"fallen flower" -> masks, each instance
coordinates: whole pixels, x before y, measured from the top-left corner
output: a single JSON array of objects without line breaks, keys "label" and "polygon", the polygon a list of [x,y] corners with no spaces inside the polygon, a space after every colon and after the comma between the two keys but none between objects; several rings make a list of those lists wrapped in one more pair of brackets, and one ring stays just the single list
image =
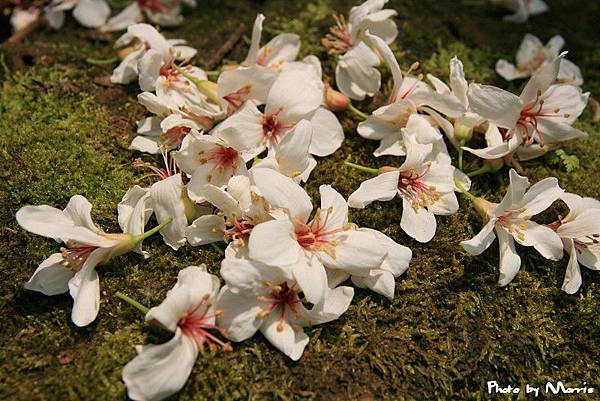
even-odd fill
[{"label": "fallen flower", "polygon": [[231,350],[231,346],[218,338],[217,333],[224,335],[225,331],[219,328],[214,322],[223,312],[215,308],[215,303],[220,287],[219,278],[206,272],[206,265],[188,267],[180,271],[175,286],[169,291],[161,304],[150,309],[145,316],[146,322],[153,322],[174,333],[173,338],[164,344],[156,345],[137,346],[136,350],[138,355],[123,368],[122,376],[127,388],[128,396],[135,401],[157,401],[162,400],[179,391],[185,384],[193,368],[199,352],[207,347],[213,352],[219,345],[225,350]]},{"label": "fallen flower", "polygon": [[550,177],[540,181],[527,190],[529,183],[528,179],[517,174],[512,168],[509,175],[510,183],[503,199],[499,204],[490,202],[482,198],[477,198],[465,191],[463,193],[471,198],[475,206],[485,223],[481,231],[470,240],[461,242],[461,246],[471,255],[478,255],[488,248],[497,236],[500,249],[500,268],[499,285],[504,286],[511,282],[521,268],[521,258],[516,252],[514,241],[524,246],[533,246],[543,257],[553,260],[560,260],[563,255],[563,246],[559,237],[551,228],[531,221],[532,217],[547,209],[552,203],[562,196],[564,191],[558,186],[557,178]]},{"label": "fallen flower", "polygon": [[17,222],[25,229],[35,234],[58,240],[64,244],[60,253],[54,253],[41,263],[31,278],[25,285],[26,289],[40,292],[46,295],[56,295],[69,291],[74,300],[71,319],[78,326],[86,326],[95,320],[99,310],[100,292],[99,278],[95,267],[106,263],[112,258],[140,248],[141,241],[171,223],[171,218],[165,219],[161,225],[145,233],[141,230],[134,233],[110,234],[104,232],[92,222],[90,213],[92,205],[82,195],[74,195],[63,211],[46,205],[21,207],[16,215]]}]

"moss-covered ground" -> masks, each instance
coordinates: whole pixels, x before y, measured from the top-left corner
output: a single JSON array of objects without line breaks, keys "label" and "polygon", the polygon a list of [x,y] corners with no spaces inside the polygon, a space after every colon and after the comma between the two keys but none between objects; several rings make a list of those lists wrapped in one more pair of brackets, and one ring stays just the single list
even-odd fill
[{"label": "moss-covered ground", "polygon": [[[377,203],[350,216],[357,224],[381,230],[414,250],[411,268],[398,281],[395,301],[359,289],[351,308],[339,321],[308,330],[311,340],[301,361],[291,362],[258,335],[226,352],[201,355],[186,386],[173,400],[363,400],[486,399],[486,380],[515,385],[561,380],[572,385],[594,384],[598,392],[580,399],[597,399],[600,379],[600,273],[584,270],[581,292],[570,297],[559,290],[567,261],[548,262],[529,249],[518,248],[524,256],[522,270],[511,285],[499,289],[496,244],[479,257],[468,256],[457,244],[480,230],[480,221],[464,197],[460,212],[440,219],[435,239],[422,245],[400,232],[400,202]],[[134,255],[122,256],[101,268],[102,301],[98,319],[87,328],[76,328],[69,320],[72,301],[68,295],[47,297],[22,288],[40,261],[59,247],[55,242],[22,231],[13,217],[21,205],[46,203],[62,208],[72,194],[83,194],[94,204],[93,217],[107,231],[117,231],[116,206],[125,191],[143,175],[130,165],[139,155],[127,149],[137,120],[146,113],[136,102],[137,87],[104,87],[93,82],[94,78],[109,74],[113,66],[91,66],[84,59],[110,57],[115,36],[87,32],[71,21],[61,32],[39,31],[22,44],[1,47],[4,62],[0,99],[0,400],[117,400],[126,398],[120,370],[135,354],[134,344],[163,342],[170,334],[144,324],[141,314],[114,296],[120,290],[149,306],[157,305],[174,282],[178,270],[192,264],[206,263],[213,272],[218,271],[220,257],[211,247],[185,247],[174,253],[157,237],[145,242],[152,256],[148,261]],[[512,59],[523,35],[530,31],[545,40],[560,32],[566,39],[570,59],[581,67],[586,81],[584,88],[600,97],[599,2],[580,0],[553,0],[550,12],[519,26],[502,21],[503,10],[448,0],[399,0],[388,3],[399,12],[400,33],[394,47],[405,69],[418,59],[422,70],[446,78],[449,59],[456,54],[464,61],[467,78],[518,90],[520,83],[506,84],[492,70],[497,58]],[[204,65],[241,21],[249,28],[257,11],[267,14],[267,37],[286,29],[303,35],[303,52],[327,58],[318,40],[332,22],[332,12],[347,13],[352,2],[222,1],[199,1],[199,7],[186,16],[186,26],[164,32],[168,37],[182,37],[199,50],[197,64]],[[551,156],[523,165],[532,182],[551,175],[558,177],[564,189],[600,199],[600,126],[592,122],[592,112],[587,109],[577,125],[591,134],[589,140],[565,148],[580,159],[580,167],[569,174]],[[320,184],[330,183],[347,197],[366,176],[342,166],[347,157],[372,167],[399,162],[392,159],[375,159],[371,154],[377,144],[358,138],[351,115],[341,115],[347,138],[341,150],[320,161],[307,187],[314,196]],[[476,177],[473,192],[498,201],[506,186],[506,169],[497,175]],[[226,58],[241,60],[248,48],[242,40]],[[371,111],[383,97],[357,105]],[[479,162],[467,156],[466,171],[476,168]],[[332,60],[324,62],[326,75],[331,76]]]}]

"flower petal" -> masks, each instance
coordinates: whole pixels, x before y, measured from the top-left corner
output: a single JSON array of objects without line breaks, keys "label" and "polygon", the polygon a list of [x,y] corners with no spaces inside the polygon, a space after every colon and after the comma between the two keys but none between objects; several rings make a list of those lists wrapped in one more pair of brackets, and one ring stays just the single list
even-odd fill
[{"label": "flower petal", "polygon": [[55,253],[50,256],[40,264],[30,279],[25,285],[26,289],[39,292],[49,296],[65,293],[69,290],[68,284],[69,280],[73,277],[74,273],[60,263],[64,260],[61,253]]},{"label": "flower petal", "polygon": [[138,349],[138,355],[123,368],[122,376],[127,388],[129,398],[142,401],[157,401],[162,400],[179,391],[185,384],[194,366],[198,353],[198,348],[193,339],[183,334],[178,328],[173,338],[164,344],[158,345],[146,345]]},{"label": "flower petal", "polygon": [[500,264],[499,285],[504,286],[512,281],[520,269],[521,263],[521,259],[516,252],[513,237],[503,228],[497,228],[496,233],[499,242]]},{"label": "flower petal", "polygon": [[476,236],[469,240],[461,241],[460,244],[469,254],[474,255],[479,255],[489,247],[496,237],[493,230],[495,226],[495,219],[488,222],[481,230]]},{"label": "flower petal", "polygon": [[581,270],[577,258],[577,251],[575,247],[574,241],[570,239],[563,240],[565,248],[570,255],[567,268],[565,274],[561,289],[568,294],[575,294],[579,289],[582,283]]},{"label": "flower petal", "polygon": [[98,314],[100,301],[100,291],[99,278],[95,268],[100,263],[109,255],[111,249],[97,249],[90,254],[80,270],[74,275],[68,283],[69,291],[74,301],[71,317],[74,324],[80,327],[86,326],[94,321]]},{"label": "flower petal", "polygon": [[250,235],[249,244],[250,258],[254,259],[262,263],[275,266],[284,266],[296,263],[301,255],[301,249],[296,239],[294,227],[293,223],[288,220],[274,220],[262,223],[254,227]]},{"label": "flower petal", "polygon": [[309,340],[308,336],[303,332],[301,328],[294,329],[287,320],[279,320],[279,313],[272,313],[265,317],[260,329],[267,340],[278,349],[293,360],[298,360],[301,356]]},{"label": "flower petal", "polygon": [[262,309],[261,305],[257,300],[255,294],[235,293],[230,290],[228,286],[222,287],[222,289],[216,304],[216,308],[223,311],[222,315],[218,317],[218,326],[227,331],[227,337],[233,341],[238,342],[243,341],[253,336],[259,328],[263,321],[256,316]]},{"label": "flower petal", "polygon": [[469,104],[472,110],[484,118],[491,121],[497,125],[509,129],[514,128],[520,115],[522,104],[519,98],[514,94],[493,86],[474,84],[470,84],[468,94]]},{"label": "flower petal", "polygon": [[197,219],[189,226],[185,229],[185,236],[190,245],[197,246],[218,242],[224,240],[225,225],[225,221],[222,216],[212,215],[204,215],[206,216],[201,216]]},{"label": "flower petal", "polygon": [[425,208],[421,207],[417,209],[413,208],[409,200],[403,199],[403,211],[400,225],[404,232],[418,241],[424,243],[429,242],[435,234],[437,225],[434,214]]},{"label": "flower petal", "polygon": [[393,171],[389,172],[383,173],[375,177],[362,182],[357,190],[351,194],[348,200],[349,206],[353,208],[363,208],[375,201],[387,201],[393,199],[397,194],[399,175],[399,171]]}]

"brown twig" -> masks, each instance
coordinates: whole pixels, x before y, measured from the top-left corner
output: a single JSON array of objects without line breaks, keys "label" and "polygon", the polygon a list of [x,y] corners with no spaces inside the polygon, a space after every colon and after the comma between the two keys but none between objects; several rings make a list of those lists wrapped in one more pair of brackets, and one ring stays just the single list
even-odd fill
[{"label": "brown twig", "polygon": [[228,39],[225,41],[221,47],[208,62],[205,67],[205,69],[210,70],[214,69],[218,65],[219,65],[225,56],[232,50],[242,37],[243,33],[244,33],[246,28],[245,24],[241,24],[236,30],[232,32]]},{"label": "brown twig", "polygon": [[43,16],[38,16],[36,19],[23,28],[17,31],[6,40],[6,43],[18,43],[22,41],[30,34],[39,28],[43,25],[45,21]]}]

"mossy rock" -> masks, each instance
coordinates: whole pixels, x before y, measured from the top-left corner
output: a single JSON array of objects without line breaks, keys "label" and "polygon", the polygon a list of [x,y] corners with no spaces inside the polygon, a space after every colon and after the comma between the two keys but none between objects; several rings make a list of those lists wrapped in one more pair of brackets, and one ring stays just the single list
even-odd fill
[{"label": "mossy rock", "polygon": [[[233,352],[201,355],[186,386],[172,400],[358,400],[487,399],[486,380],[521,386],[559,380],[572,385],[599,385],[600,369],[600,274],[584,269],[582,289],[572,297],[559,291],[567,261],[551,262],[522,247],[523,266],[515,281],[505,288],[497,287],[498,255],[495,245],[478,258],[465,254],[457,243],[477,233],[481,224],[465,198],[458,214],[438,219],[438,231],[433,241],[423,245],[407,237],[399,228],[400,206],[398,202],[378,203],[350,215],[354,222],[383,231],[415,252],[411,267],[398,281],[393,303],[369,291],[358,290],[350,309],[339,321],[306,330],[311,338],[303,358],[293,363],[259,336],[235,346]],[[211,247],[185,247],[174,253],[156,237],[144,243],[152,257],[146,260],[133,254],[121,257],[100,268],[102,297],[99,318],[87,328],[76,328],[69,319],[72,302],[68,295],[48,297],[22,289],[39,262],[59,247],[52,241],[26,233],[16,224],[14,213],[25,204],[48,204],[63,208],[71,195],[81,193],[94,204],[93,217],[106,231],[117,231],[116,206],[125,191],[144,175],[132,167],[133,160],[142,156],[127,149],[137,120],[146,114],[136,101],[136,85],[104,87],[93,80],[111,73],[112,66],[91,66],[85,58],[108,58],[116,35],[97,35],[69,21],[63,31],[37,31],[22,44],[2,46],[3,67],[0,97],[0,239],[0,311],[0,400],[111,400],[127,398],[120,376],[122,367],[135,355],[134,344],[163,342],[169,334],[143,323],[143,316],[114,296],[119,290],[150,306],[157,305],[174,283],[179,269],[205,262],[211,272],[218,272],[220,257]],[[399,35],[394,47],[404,69],[419,60],[422,72],[446,78],[448,60],[456,54],[464,61],[467,78],[518,90],[519,83],[505,84],[492,69],[497,58],[513,58],[522,36],[529,31],[546,40],[558,32],[565,37],[570,58],[581,67],[586,81],[583,89],[600,94],[599,3],[581,0],[551,1],[551,11],[520,25],[501,21],[502,10],[465,1],[397,0],[387,5],[398,10]],[[335,64],[318,42],[331,23],[331,13],[348,13],[349,2],[205,1],[187,15],[185,27],[163,30],[168,37],[181,37],[200,50],[197,63],[202,66],[240,22],[249,28],[257,11],[266,13],[267,37],[282,31],[297,31],[303,38],[303,54],[314,53],[323,60],[325,74],[330,78]],[[580,167],[571,172],[547,157],[523,165],[532,182],[556,175],[565,189],[600,199],[600,130],[588,109],[577,124],[591,135],[589,139],[564,148],[579,159]],[[356,122],[348,115],[341,115],[347,138],[342,148],[330,157],[321,159],[306,189],[315,197],[321,184],[331,184],[347,197],[365,177],[362,173],[342,167],[346,158],[374,167],[399,162],[392,158],[375,159],[371,154],[377,145],[355,134]],[[506,186],[506,170],[497,176],[476,177],[473,191],[496,201]],[[226,57],[239,61],[248,49],[242,40]],[[383,97],[358,104],[371,111]],[[467,168],[474,168],[480,162],[466,155]]]}]

